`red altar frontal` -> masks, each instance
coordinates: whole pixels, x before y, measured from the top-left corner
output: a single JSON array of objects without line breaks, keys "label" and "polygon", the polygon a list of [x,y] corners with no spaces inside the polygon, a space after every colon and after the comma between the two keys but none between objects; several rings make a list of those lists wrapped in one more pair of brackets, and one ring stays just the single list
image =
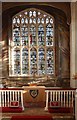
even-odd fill
[{"label": "red altar frontal", "polygon": [[34,106],[35,107],[36,105],[36,107],[40,106],[44,106],[45,104],[45,86],[23,86],[24,92],[23,91],[24,104],[25,107],[31,106],[29,107]]}]

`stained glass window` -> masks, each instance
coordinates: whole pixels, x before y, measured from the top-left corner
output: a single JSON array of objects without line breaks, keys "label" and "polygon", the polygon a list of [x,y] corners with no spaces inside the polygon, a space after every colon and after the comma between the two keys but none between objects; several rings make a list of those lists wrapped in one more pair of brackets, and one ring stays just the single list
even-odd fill
[{"label": "stained glass window", "polygon": [[9,61],[10,59],[9,66],[9,75],[12,76],[31,76],[34,74],[38,75],[36,76],[47,75],[51,75],[51,76],[55,74],[55,59],[54,34],[54,17],[49,14],[45,12],[38,9],[32,8],[20,12],[14,16],[13,15],[12,22],[12,40],[9,40]]}]

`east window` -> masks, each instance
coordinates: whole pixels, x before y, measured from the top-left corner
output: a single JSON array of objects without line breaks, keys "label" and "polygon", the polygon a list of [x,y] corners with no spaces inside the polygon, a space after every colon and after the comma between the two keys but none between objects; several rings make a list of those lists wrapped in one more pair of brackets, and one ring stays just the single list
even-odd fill
[{"label": "east window", "polygon": [[52,16],[45,12],[38,9],[32,8],[20,12],[14,16],[13,15],[12,22],[12,40],[9,40],[9,76],[30,76],[34,75],[34,74],[38,76],[47,75],[51,75],[51,76],[55,74],[55,48],[54,31],[54,20],[53,16]]}]

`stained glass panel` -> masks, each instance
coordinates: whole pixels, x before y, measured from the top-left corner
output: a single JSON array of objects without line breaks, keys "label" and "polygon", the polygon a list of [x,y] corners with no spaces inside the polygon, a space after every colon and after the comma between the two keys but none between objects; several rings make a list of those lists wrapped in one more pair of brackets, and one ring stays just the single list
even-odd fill
[{"label": "stained glass panel", "polygon": [[30,28],[30,37],[29,35],[30,39],[30,46],[35,46],[37,42],[36,39],[36,29],[34,25],[31,25]]},{"label": "stained glass panel", "polygon": [[51,74],[49,75],[54,74],[54,65],[53,67],[54,63],[54,53],[53,49],[49,48],[47,50],[46,56],[47,54],[47,74]]},{"label": "stained glass panel", "polygon": [[27,46],[28,44],[28,27],[26,26],[22,26],[21,29],[21,35],[22,45]]},{"label": "stained glass panel", "polygon": [[20,74],[21,74],[20,65],[20,50],[14,50],[14,74],[17,74],[15,75]]},{"label": "stained glass panel", "polygon": [[38,30],[38,43],[39,45],[43,45],[44,46],[45,45],[44,36],[44,27],[41,25],[39,25]]},{"label": "stained glass panel", "polygon": [[26,74],[25,75],[29,74],[29,62],[28,53],[28,49],[24,48],[23,47],[22,54],[22,74]]},{"label": "stained glass panel", "polygon": [[46,27],[46,45],[49,46],[53,46],[53,28],[49,23]]},{"label": "stained glass panel", "polygon": [[43,48],[39,48],[39,53],[38,51],[39,55],[39,60],[38,65],[39,67],[38,74],[41,75],[45,74],[45,50]]},{"label": "stained glass panel", "polygon": [[15,27],[13,30],[13,41],[15,46],[19,46],[20,44],[20,27],[15,28],[17,27]]},{"label": "stained glass panel", "polygon": [[36,74],[37,72],[37,50],[34,48],[33,47],[30,51],[30,61],[31,59],[30,66],[30,74]]}]

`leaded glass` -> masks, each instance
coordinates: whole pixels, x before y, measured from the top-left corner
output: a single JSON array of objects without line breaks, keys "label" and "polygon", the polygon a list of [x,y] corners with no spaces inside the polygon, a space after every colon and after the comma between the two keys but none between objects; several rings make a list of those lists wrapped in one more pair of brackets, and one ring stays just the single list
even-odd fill
[{"label": "leaded glass", "polygon": [[35,25],[36,23],[36,19],[34,17],[33,22]]},{"label": "leaded glass", "polygon": [[28,23],[28,19],[26,17],[25,22],[27,25]]},{"label": "leaded glass", "polygon": [[13,24],[16,23],[16,18],[13,19]]},{"label": "leaded glass", "polygon": [[34,11],[33,14],[34,17],[36,17],[36,11]]},{"label": "leaded glass", "polygon": [[20,44],[20,27],[15,27],[13,30],[13,41],[15,46],[19,46]]},{"label": "leaded glass", "polygon": [[44,23],[44,19],[42,17],[41,23],[45,24]]},{"label": "leaded glass", "polygon": [[22,25],[25,21],[24,18],[22,18],[21,21]]},{"label": "leaded glass", "polygon": [[38,18],[38,23],[40,23],[40,18]]},{"label": "leaded glass", "polygon": [[49,23],[49,18],[46,18],[46,24]]},{"label": "leaded glass", "polygon": [[27,12],[24,12],[25,15],[27,15]]},{"label": "leaded glass", "polygon": [[30,17],[29,23],[32,23],[32,19]]},{"label": "leaded glass", "polygon": [[24,48],[23,47],[22,54],[22,74],[26,74],[25,75],[29,74],[29,64],[28,53],[28,49]]},{"label": "leaded glass", "polygon": [[46,45],[49,46],[53,46],[53,28],[49,23],[46,27]]},{"label": "leaded glass", "polygon": [[42,13],[38,12],[38,16],[39,15]]},{"label": "leaded glass", "polygon": [[33,16],[32,15],[32,11],[29,12],[29,17]]},{"label": "leaded glass", "polygon": [[30,46],[35,46],[36,44],[36,29],[34,25],[31,25],[30,28]]},{"label": "leaded glass", "polygon": [[[55,74],[55,62],[54,55],[55,57],[54,42],[54,19],[52,16],[45,12],[38,9],[31,8],[20,12],[14,16],[13,15],[12,24],[12,40],[10,44],[9,45],[10,49],[10,53],[9,60],[10,58],[9,70],[10,75],[19,76],[31,76],[35,74],[39,76],[44,75],[51,75]],[[10,68],[10,66],[11,66],[13,67]],[[10,72],[11,71],[13,72]]]},{"label": "leaded glass", "polygon": [[17,23],[19,24],[20,23],[20,19],[18,17],[17,19]]},{"label": "leaded glass", "polygon": [[44,36],[44,29],[43,25],[39,25],[38,28],[38,44],[41,45],[45,45]]},{"label": "leaded glass", "polygon": [[45,50],[43,48],[39,48],[39,53],[38,51],[39,55],[39,60],[38,64],[39,68],[38,73],[40,75],[45,74]]},{"label": "leaded glass", "polygon": [[20,50],[14,50],[14,74],[16,74],[16,75],[21,73],[20,66]]},{"label": "leaded glass", "polygon": [[33,47],[30,51],[30,61],[31,59],[30,66],[30,74],[36,74],[37,72],[37,50],[34,48]]},{"label": "leaded glass", "polygon": [[22,26],[21,29],[21,35],[22,45],[27,46],[28,44],[28,27],[26,26]]},{"label": "leaded glass", "polygon": [[46,53],[47,57],[47,74],[51,74],[49,75],[54,74],[54,68],[53,67],[54,61],[53,57],[54,57],[53,49],[49,48],[47,50],[47,55]]}]

